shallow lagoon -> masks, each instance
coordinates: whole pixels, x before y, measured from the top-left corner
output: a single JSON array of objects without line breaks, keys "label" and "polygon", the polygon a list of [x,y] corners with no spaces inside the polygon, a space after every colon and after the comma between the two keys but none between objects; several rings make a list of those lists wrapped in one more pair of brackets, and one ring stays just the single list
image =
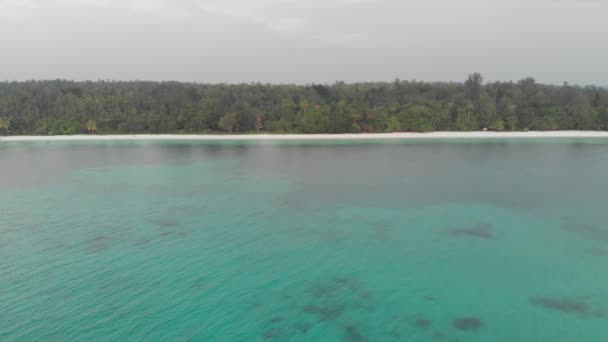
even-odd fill
[{"label": "shallow lagoon", "polygon": [[393,341],[598,341],[608,338],[608,230],[604,214],[608,205],[608,139],[572,138],[522,140],[328,141],[250,142],[240,141],[0,142],[0,340],[38,340]]}]

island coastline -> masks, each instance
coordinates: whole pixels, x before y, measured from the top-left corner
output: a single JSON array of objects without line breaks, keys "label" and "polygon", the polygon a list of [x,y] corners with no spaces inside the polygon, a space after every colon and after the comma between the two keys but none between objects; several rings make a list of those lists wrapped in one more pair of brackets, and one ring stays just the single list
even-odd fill
[{"label": "island coastline", "polygon": [[424,133],[410,132],[380,133],[361,133],[355,134],[351,133],[337,134],[155,134],[93,135],[65,135],[43,136],[0,136],[0,142],[41,141],[100,141],[129,140],[200,140],[204,141],[225,140],[339,140],[373,140],[396,139],[464,139],[468,138],[481,139],[512,138],[608,138],[608,131],[544,131],[510,132],[478,131],[464,132],[437,131]]}]

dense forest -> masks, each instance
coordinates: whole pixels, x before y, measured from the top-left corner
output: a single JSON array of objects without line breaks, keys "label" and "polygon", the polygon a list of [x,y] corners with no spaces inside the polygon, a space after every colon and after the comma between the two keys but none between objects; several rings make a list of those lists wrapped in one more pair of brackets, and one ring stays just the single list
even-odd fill
[{"label": "dense forest", "polygon": [[331,85],[204,84],[169,82],[108,82],[77,82],[61,80],[48,81],[0,82],[0,134],[26,134],[49,135],[91,133],[208,133],[220,132],[335,133],[354,132],[433,131],[441,130],[470,131],[485,129],[500,131],[551,130],[608,130],[608,90],[597,87],[583,87],[564,84],[560,86],[538,84],[531,77],[517,82],[484,83],[481,75],[477,73],[469,76],[464,83],[434,83],[396,80],[389,83],[366,83],[346,84],[340,81]]}]

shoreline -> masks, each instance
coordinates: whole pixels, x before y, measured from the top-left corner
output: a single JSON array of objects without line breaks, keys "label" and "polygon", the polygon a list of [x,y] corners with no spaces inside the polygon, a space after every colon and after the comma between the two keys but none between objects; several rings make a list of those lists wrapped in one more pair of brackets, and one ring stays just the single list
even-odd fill
[{"label": "shoreline", "polygon": [[372,140],[395,139],[430,139],[473,138],[477,139],[496,138],[608,138],[608,131],[539,131],[517,132],[494,132],[484,131],[462,132],[452,132],[442,131],[440,132],[417,133],[411,132],[381,133],[362,133],[356,134],[352,133],[336,134],[245,134],[241,135],[215,134],[137,134],[111,135],[68,135],[46,136],[0,136],[0,142],[41,141],[98,141],[121,140],[200,140],[204,141],[225,140]]}]

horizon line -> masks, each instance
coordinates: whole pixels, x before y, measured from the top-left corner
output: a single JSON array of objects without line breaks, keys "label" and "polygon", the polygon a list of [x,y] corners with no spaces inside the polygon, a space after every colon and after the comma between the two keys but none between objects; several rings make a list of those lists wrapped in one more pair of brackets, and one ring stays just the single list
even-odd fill
[{"label": "horizon line", "polygon": [[[62,82],[83,83],[157,83],[162,84],[173,83],[197,85],[227,85],[231,86],[238,85],[255,85],[278,86],[313,86],[317,85],[330,86],[340,84],[350,85],[365,84],[389,84],[397,82],[402,83],[450,84],[463,84],[465,80],[458,81],[450,80],[435,80],[431,81],[427,80],[394,78],[393,80],[357,81],[350,81],[336,80],[332,82],[307,82],[303,83],[293,82],[273,82],[251,81],[233,82],[229,81],[219,82],[191,81],[169,80],[137,79],[126,80],[124,79],[86,79],[80,80],[64,78],[46,79],[39,79],[9,80],[0,80],[0,83],[21,83],[44,82],[54,82],[58,81]],[[608,88],[608,81],[604,84],[599,84],[589,83],[585,84],[579,83],[572,83],[568,81],[564,81],[560,83],[545,82],[539,81],[533,77],[525,77],[517,80],[484,80],[483,85],[499,83],[509,83],[516,84],[521,81],[529,79],[533,79],[536,84],[550,86],[572,86],[584,88],[585,87],[591,87]]]}]

